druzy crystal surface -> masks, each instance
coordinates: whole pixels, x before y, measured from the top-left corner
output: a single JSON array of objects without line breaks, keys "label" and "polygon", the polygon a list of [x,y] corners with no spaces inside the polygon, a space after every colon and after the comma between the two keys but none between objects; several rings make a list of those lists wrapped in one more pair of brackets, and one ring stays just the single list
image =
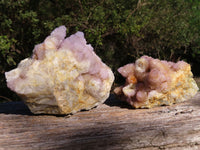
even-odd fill
[{"label": "druzy crystal surface", "polygon": [[164,105],[169,105],[180,102],[184,101],[194,96],[198,92],[198,87],[193,77],[190,64],[183,61],[179,61],[176,63],[163,60],[155,59],[151,57],[145,56],[140,57],[142,58],[137,59],[135,63],[131,63],[119,68],[118,71],[126,80],[125,84],[121,86],[114,89],[115,94],[121,99],[127,102],[135,108],[150,108],[155,106]]},{"label": "druzy crystal surface", "polygon": [[21,61],[16,69],[10,71],[5,73],[7,81],[7,86],[13,91],[20,95],[33,113],[38,114],[44,113],[45,114],[65,114],[74,113],[83,109],[87,110],[92,108],[103,102],[108,98],[114,78],[114,76],[110,68],[103,63],[99,57],[95,54],[91,45],[86,43],[83,32],[78,32],[65,39],[66,34],[66,30],[65,26],[60,26],[53,31],[44,41],[44,42],[35,46],[32,57],[31,58],[27,58]]}]

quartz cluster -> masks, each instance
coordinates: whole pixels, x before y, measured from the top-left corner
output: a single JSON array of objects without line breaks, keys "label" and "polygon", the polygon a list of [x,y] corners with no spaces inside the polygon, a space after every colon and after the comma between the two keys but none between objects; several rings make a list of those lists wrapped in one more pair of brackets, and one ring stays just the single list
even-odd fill
[{"label": "quartz cluster", "polygon": [[126,78],[126,82],[123,86],[117,87],[114,90],[115,94],[121,99],[127,102],[135,108],[150,108],[155,106],[164,105],[169,105],[180,102],[184,101],[192,97],[196,94],[198,90],[198,86],[193,78],[193,75],[191,71],[191,66],[187,63],[183,61],[178,61],[177,63],[169,62],[164,60],[154,59],[152,57],[144,56],[140,57],[142,58],[137,59],[135,63],[131,63],[119,68],[118,71],[122,76]]},{"label": "quartz cluster", "polygon": [[95,53],[91,45],[86,43],[83,32],[78,32],[65,39],[66,33],[66,26],[60,26],[53,31],[44,41],[44,42],[35,46],[32,57],[22,60],[19,64],[17,68],[5,73],[7,81],[7,86],[13,91],[20,95],[33,113],[38,114],[67,114],[74,113],[83,109],[87,110],[92,108],[103,102],[108,98],[112,84],[114,80],[114,76],[110,68],[104,64],[101,60]]}]

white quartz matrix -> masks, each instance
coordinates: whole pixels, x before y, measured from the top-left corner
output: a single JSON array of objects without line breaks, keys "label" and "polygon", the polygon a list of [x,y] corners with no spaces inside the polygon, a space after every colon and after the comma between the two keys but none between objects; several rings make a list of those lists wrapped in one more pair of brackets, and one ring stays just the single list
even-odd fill
[{"label": "white quartz matrix", "polygon": [[131,63],[126,65],[119,68],[118,71],[122,76],[126,78],[126,81],[124,85],[116,87],[114,91],[119,98],[127,102],[135,108],[150,108],[155,106],[164,105],[169,105],[180,102],[185,101],[189,99],[195,95],[199,89],[193,77],[190,64],[183,61],[179,61],[176,63],[168,61],[156,59],[148,56],[142,56],[141,58],[137,59],[135,63]]},{"label": "white quartz matrix", "polygon": [[95,53],[91,45],[86,43],[83,32],[78,32],[65,39],[66,34],[66,30],[65,26],[60,26],[53,31],[44,41],[44,42],[35,46],[32,57],[22,60],[19,64],[17,68],[5,73],[7,81],[7,86],[13,91],[20,95],[33,113],[38,114],[67,114],[74,113],[83,109],[87,110],[92,108],[103,102],[108,98],[112,84],[114,80],[114,76],[110,68],[104,64],[101,60]]}]

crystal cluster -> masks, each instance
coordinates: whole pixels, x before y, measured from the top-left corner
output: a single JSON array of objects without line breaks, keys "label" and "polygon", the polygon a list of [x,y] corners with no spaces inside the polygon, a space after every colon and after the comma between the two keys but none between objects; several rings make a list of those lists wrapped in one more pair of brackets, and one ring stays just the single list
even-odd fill
[{"label": "crystal cluster", "polygon": [[115,94],[121,99],[127,102],[135,108],[149,108],[160,105],[169,105],[180,102],[184,101],[192,97],[196,94],[198,90],[198,86],[193,78],[193,74],[192,74],[190,65],[183,61],[178,61],[177,63],[169,62],[162,60],[154,59],[151,57],[145,56],[140,57],[135,63],[131,63],[119,68],[118,71],[122,76],[126,78],[126,83],[122,86],[118,87],[114,89]]},{"label": "crystal cluster", "polygon": [[32,57],[31,58],[27,58],[21,61],[16,69],[10,71],[5,73],[7,81],[7,86],[12,90],[22,97],[25,102],[33,113],[38,114],[44,113],[45,114],[65,114],[74,113],[83,109],[87,110],[92,108],[103,102],[108,98],[112,84],[114,80],[114,76],[110,68],[103,63],[99,57],[95,54],[91,45],[87,44],[83,32],[78,32],[65,39],[66,34],[66,30],[65,26],[60,26],[53,31],[44,41],[44,42],[35,46]]}]

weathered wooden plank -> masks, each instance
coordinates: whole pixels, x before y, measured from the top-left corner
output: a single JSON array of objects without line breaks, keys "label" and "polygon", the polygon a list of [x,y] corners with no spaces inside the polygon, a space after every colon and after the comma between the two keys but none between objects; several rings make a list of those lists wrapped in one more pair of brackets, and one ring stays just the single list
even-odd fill
[{"label": "weathered wooden plank", "polygon": [[0,149],[13,150],[31,150],[42,149],[46,150],[63,149],[88,149],[107,149],[111,150],[122,149],[140,149],[144,150],[149,149],[153,150],[164,149],[176,150],[191,149],[200,149],[200,92],[195,97],[186,102],[170,106],[159,107],[150,109],[131,109],[128,105],[116,100],[112,95],[106,102],[106,103],[96,108],[89,111],[83,111],[71,116],[33,115],[23,103],[19,102],[11,102],[3,104],[0,104]]}]

